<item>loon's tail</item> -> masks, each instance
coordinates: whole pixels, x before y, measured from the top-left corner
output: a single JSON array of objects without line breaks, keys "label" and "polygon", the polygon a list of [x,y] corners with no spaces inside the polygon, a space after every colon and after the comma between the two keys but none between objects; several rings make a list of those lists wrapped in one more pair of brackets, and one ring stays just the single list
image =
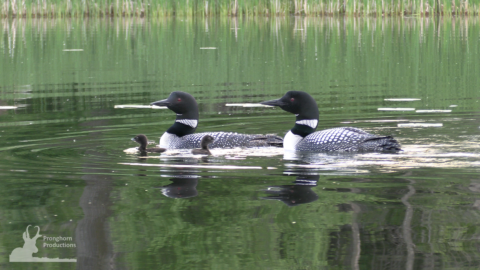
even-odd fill
[{"label": "loon's tail", "polygon": [[259,135],[254,138],[248,142],[248,147],[261,147],[270,146],[279,147],[283,147],[283,138],[280,137],[275,134],[268,134],[264,135]]},{"label": "loon's tail", "polygon": [[362,150],[367,151],[393,152],[398,152],[402,150],[400,145],[396,139],[395,139],[391,136],[387,136],[383,137],[378,137],[370,138],[366,140],[362,143]]}]

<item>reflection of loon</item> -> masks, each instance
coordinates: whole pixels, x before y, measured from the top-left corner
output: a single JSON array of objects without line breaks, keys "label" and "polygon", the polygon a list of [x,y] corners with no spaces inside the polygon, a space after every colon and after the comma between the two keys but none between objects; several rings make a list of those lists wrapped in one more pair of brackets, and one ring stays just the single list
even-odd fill
[{"label": "reflection of loon", "polygon": [[319,115],[318,107],[314,99],[307,93],[299,91],[288,91],[282,98],[263,102],[261,104],[273,106],[277,106],[286,111],[296,115],[296,121],[294,127],[285,135],[284,142],[284,149],[289,150],[324,152],[353,152],[372,151],[383,152],[381,151],[395,152],[401,150],[398,142],[392,136],[377,136],[366,132],[360,129],[351,127],[344,127],[328,129],[316,132],[315,131],[318,125]]},{"label": "reflection of loon", "polygon": [[177,114],[175,122],[162,136],[160,140],[160,147],[171,149],[186,149],[199,148],[201,139],[206,135],[211,135],[216,140],[211,144],[211,148],[257,147],[268,146],[282,146],[283,138],[273,135],[262,135],[258,134],[252,135],[242,134],[230,132],[218,132],[198,133],[194,134],[198,124],[199,115],[197,101],[188,93],[176,91],[171,93],[168,99],[158,101],[150,104],[160,106],[166,106]]},{"label": "reflection of loon", "polygon": [[304,204],[312,202],[318,199],[318,195],[310,189],[316,186],[320,175],[301,175],[296,178],[295,185],[291,185],[271,186],[265,191],[268,194],[272,194],[272,196],[266,197],[262,199],[279,200],[290,206],[295,206],[300,204]]},{"label": "reflection of loon", "polygon": [[170,198],[188,198],[197,196],[198,194],[196,187],[198,183],[198,176],[193,175],[189,177],[189,175],[184,175],[178,178],[171,178],[172,183],[168,185],[159,188],[162,190],[162,194]]}]

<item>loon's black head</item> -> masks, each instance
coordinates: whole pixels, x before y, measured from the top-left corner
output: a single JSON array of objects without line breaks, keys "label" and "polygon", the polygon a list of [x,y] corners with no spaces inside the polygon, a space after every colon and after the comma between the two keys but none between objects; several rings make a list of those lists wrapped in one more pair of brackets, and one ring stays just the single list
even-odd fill
[{"label": "loon's black head", "polygon": [[188,93],[184,92],[176,91],[171,93],[167,99],[162,100],[151,103],[151,105],[161,106],[165,106],[177,114],[177,116],[183,116],[176,119],[193,119],[198,120],[199,116],[198,109],[198,105],[194,97]]},{"label": "loon's black head", "polygon": [[148,142],[148,140],[146,136],[142,134],[140,134],[131,139],[131,140],[136,142],[140,144],[140,150],[145,150]]},{"label": "loon's black head", "polygon": [[167,130],[168,133],[176,135],[180,137],[194,133],[198,124],[199,115],[198,108],[198,104],[193,96],[185,92],[176,91],[171,93],[167,99],[158,101],[151,103],[151,105],[162,106],[166,106],[171,110],[176,113],[176,120],[174,124]]},{"label": "loon's black head", "polygon": [[273,106],[277,106],[286,111],[292,113],[296,115],[296,125],[291,129],[291,133],[304,137],[314,132],[318,124],[319,114],[318,107],[315,101],[312,96],[305,92],[299,91],[288,91],[282,98],[278,99],[261,102],[261,104],[266,105]]},{"label": "loon's black head", "polygon": [[299,91],[288,91],[281,99],[272,100],[261,102],[261,104],[266,105],[273,106],[277,106],[286,111],[294,114],[297,116],[297,120],[312,119],[319,120],[319,113],[317,104],[311,95],[305,92]]}]

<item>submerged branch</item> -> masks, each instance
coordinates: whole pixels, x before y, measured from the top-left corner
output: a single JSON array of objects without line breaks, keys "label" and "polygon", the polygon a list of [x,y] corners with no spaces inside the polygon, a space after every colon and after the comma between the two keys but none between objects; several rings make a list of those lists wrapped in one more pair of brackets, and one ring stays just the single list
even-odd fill
[{"label": "submerged branch", "polygon": [[[405,242],[407,250],[407,254],[406,269],[409,270],[413,269],[414,259],[414,249],[415,245],[412,239],[412,229],[411,225],[413,216],[413,208],[408,199],[416,193],[415,189],[412,185],[408,185],[409,192],[401,198],[402,203],[406,206],[406,211],[404,220],[402,226],[403,238]],[[409,180],[413,183],[415,181]]]}]

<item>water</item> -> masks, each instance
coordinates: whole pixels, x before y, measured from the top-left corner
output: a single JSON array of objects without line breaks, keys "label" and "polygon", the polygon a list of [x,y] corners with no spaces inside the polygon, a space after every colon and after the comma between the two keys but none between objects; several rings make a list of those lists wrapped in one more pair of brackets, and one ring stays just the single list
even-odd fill
[{"label": "water", "polygon": [[[415,19],[373,19],[268,18],[253,20],[181,20],[66,20],[2,21],[0,45],[0,106],[17,106],[0,110],[0,173],[1,267],[8,269],[32,269],[38,267],[53,269],[151,269],[478,269],[480,265],[480,143],[480,75],[480,27],[476,19],[429,20]],[[280,97],[288,90],[308,91],[318,101],[321,117],[317,130],[341,126],[355,126],[376,134],[396,136],[405,151],[398,154],[327,155],[323,154],[298,155],[285,153],[280,149],[213,150],[213,157],[196,157],[183,150],[145,156],[122,152],[137,145],[129,139],[142,132],[155,142],[176,118],[172,111],[147,108],[115,108],[116,105],[145,105],[167,97],[171,91],[185,91],[194,95],[199,103],[201,118],[197,131],[233,131],[247,133],[276,133],[282,136],[293,126],[294,116],[279,109],[226,104],[251,104]],[[9,263],[9,256],[13,249],[23,246],[22,235],[28,225],[31,238],[40,226],[36,257],[77,259],[77,263]],[[48,247],[44,244],[74,243],[76,247]],[[42,237],[73,237],[57,242]]]}]

